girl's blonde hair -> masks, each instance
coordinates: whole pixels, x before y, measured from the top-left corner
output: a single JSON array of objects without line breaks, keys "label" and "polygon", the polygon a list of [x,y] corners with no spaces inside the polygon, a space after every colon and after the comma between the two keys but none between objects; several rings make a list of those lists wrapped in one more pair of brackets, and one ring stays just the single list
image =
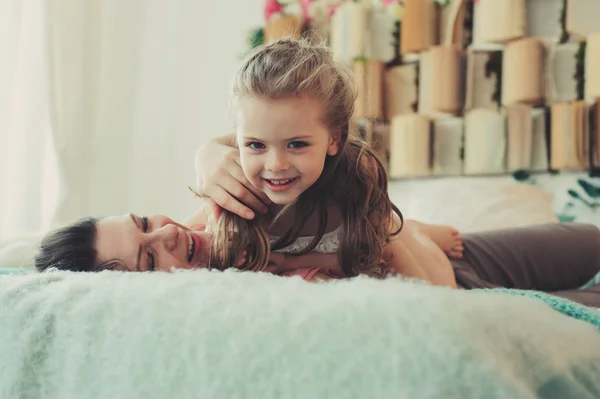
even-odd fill
[{"label": "girl's blonde hair", "polygon": [[327,205],[332,201],[339,205],[342,216],[342,229],[338,257],[343,270],[349,276],[365,274],[375,277],[383,277],[386,272],[385,263],[382,259],[382,248],[396,232],[391,233],[393,211],[402,219],[402,215],[398,208],[391,202],[387,193],[387,175],[382,164],[366,143],[354,137],[349,137],[349,125],[354,109],[355,93],[352,72],[334,61],[330,50],[325,45],[314,45],[304,40],[294,40],[285,38],[253,49],[246,57],[236,75],[233,86],[234,99],[248,95],[272,99],[296,96],[306,96],[318,100],[323,106],[322,123],[332,132],[340,135],[338,154],[327,157],[323,172],[319,179],[295,201],[284,208],[280,215],[293,207],[296,219],[291,228],[269,248],[269,237],[255,221],[248,222],[229,213],[225,213],[218,223],[217,231],[222,232],[214,239],[213,265],[219,268],[225,268],[240,262],[240,268],[246,270],[262,270],[266,266],[271,249],[275,250],[283,248],[297,240],[303,227],[315,212],[319,221],[317,233],[309,245],[297,254],[301,255],[312,251],[323,237],[328,220]]}]

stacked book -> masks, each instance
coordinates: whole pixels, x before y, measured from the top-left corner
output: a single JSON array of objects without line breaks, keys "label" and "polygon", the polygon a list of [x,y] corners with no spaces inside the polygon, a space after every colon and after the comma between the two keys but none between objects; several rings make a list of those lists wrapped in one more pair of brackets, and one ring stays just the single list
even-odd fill
[{"label": "stacked book", "polygon": [[339,61],[352,64],[358,89],[353,124],[354,130],[372,144],[388,163],[389,178],[511,173],[517,170],[536,171],[561,170],[596,170],[600,162],[600,111],[600,0],[374,0],[344,1],[324,0],[302,1],[313,13],[296,15],[281,13],[270,17],[265,26],[265,42],[289,35],[305,35],[316,41],[326,41]]}]

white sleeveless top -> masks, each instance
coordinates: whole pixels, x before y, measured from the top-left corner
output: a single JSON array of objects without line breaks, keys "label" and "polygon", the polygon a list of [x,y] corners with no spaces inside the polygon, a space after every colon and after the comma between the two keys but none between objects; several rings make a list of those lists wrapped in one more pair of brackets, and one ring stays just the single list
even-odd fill
[{"label": "white sleeveless top", "polygon": [[[313,252],[326,253],[335,253],[338,251],[340,239],[341,225],[338,228],[328,233],[325,233],[320,241],[313,250]],[[291,253],[297,253],[304,249],[313,240],[314,236],[300,236],[295,242],[288,246],[277,250],[274,252]],[[279,237],[271,236],[270,240],[271,244],[275,243]]]}]

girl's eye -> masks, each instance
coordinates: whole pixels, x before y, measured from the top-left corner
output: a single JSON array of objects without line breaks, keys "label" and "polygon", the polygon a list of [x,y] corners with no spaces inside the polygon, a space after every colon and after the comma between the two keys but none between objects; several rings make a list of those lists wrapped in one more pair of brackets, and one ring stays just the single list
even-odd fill
[{"label": "girl's eye", "polygon": [[288,145],[289,148],[298,149],[303,148],[308,146],[308,143],[300,141],[293,141],[294,142],[290,142]]},{"label": "girl's eye", "polygon": [[149,226],[149,221],[147,217],[143,217],[141,218],[143,230],[144,232],[148,232]]},{"label": "girl's eye", "polygon": [[254,149],[264,149],[265,147],[265,145],[261,143],[257,142],[250,142],[245,145],[248,147]]}]

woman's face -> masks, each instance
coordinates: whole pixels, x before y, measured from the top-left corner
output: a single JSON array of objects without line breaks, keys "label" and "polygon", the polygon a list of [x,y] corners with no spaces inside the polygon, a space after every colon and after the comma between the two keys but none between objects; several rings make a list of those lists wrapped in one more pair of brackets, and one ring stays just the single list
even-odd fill
[{"label": "woman's face", "polygon": [[210,251],[213,235],[202,230],[196,231],[190,229],[175,222],[166,216],[158,215],[143,217],[132,214],[101,219],[97,223],[96,247],[99,264],[117,260],[123,263],[128,271],[169,271],[172,267],[188,269],[209,267]]}]

